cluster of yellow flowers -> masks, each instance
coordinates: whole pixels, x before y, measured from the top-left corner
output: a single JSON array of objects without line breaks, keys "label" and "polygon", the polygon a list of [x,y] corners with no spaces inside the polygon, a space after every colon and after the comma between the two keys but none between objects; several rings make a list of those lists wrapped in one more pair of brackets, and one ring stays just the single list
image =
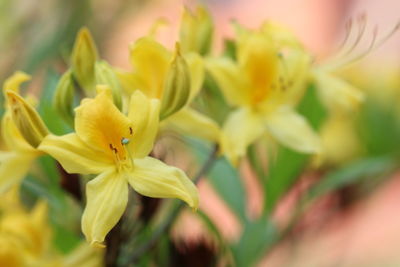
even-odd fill
[{"label": "cluster of yellow flowers", "polygon": [[[75,132],[58,137],[50,132],[35,109],[31,99],[20,95],[19,88],[21,83],[30,79],[27,74],[18,71],[4,83],[3,90],[6,100],[6,112],[1,120],[5,149],[0,155],[0,189],[3,193],[25,177],[33,161],[42,154],[48,154],[55,158],[68,173],[99,174],[86,184],[86,205],[82,218],[82,231],[91,244],[102,245],[107,234],[119,220],[126,208],[128,200],[128,184],[142,195],[160,198],[179,198],[196,210],[199,203],[198,193],[195,185],[182,170],[168,165],[150,156],[155,140],[163,129],[171,129],[218,144],[220,154],[225,156],[235,167],[246,152],[247,147],[262,137],[269,138],[299,152],[317,154],[323,150],[319,136],[303,116],[296,112],[296,107],[311,82],[315,82],[322,102],[333,112],[339,110],[345,112],[352,109],[364,98],[358,90],[334,75],[332,69],[313,63],[311,56],[291,32],[269,21],[256,30],[250,30],[235,24],[236,33],[234,55],[213,56],[211,52],[213,27],[212,19],[205,9],[199,7],[196,12],[184,11],[180,32],[180,39],[174,51],[170,51],[151,35],[138,39],[130,47],[131,71],[123,71],[115,68],[99,58],[96,47],[88,30],[84,28],[79,33],[72,53],[70,68],[62,75],[55,92],[54,103],[61,116],[74,126]],[[231,110],[222,126],[193,107],[192,102],[201,91],[206,74],[216,82]],[[73,107],[77,92],[85,96],[78,107]]]}]

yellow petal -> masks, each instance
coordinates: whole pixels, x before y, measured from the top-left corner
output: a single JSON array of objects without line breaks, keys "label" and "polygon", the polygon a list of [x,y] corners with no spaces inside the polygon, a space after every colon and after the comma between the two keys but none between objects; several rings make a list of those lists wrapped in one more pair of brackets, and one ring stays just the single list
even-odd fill
[{"label": "yellow petal", "polygon": [[[146,82],[141,79],[137,74],[122,70],[115,70],[117,76],[120,82],[125,94],[129,95],[133,93],[136,90],[140,90],[146,94],[147,96],[147,93],[145,90],[147,88],[146,83]],[[152,93],[148,93],[149,95],[150,94]]]},{"label": "yellow petal", "polygon": [[129,142],[128,147],[133,154],[133,157],[137,157],[139,158],[147,156],[151,151],[153,147],[155,138],[157,134],[158,130],[159,120],[159,114],[160,102],[156,99],[150,99],[147,97],[140,91],[136,91],[131,97],[128,116],[132,124],[132,137]]},{"label": "yellow petal", "polygon": [[65,255],[62,267],[73,267],[80,266],[91,267],[95,267],[104,266],[103,260],[104,256],[104,249],[94,247],[90,246],[86,243],[82,243],[67,255]]},{"label": "yellow petal", "polygon": [[22,179],[26,176],[33,162],[37,155],[30,153],[19,153],[15,151],[11,152],[0,152],[0,194],[2,194],[13,186],[19,184]]},{"label": "yellow petal", "polygon": [[19,93],[20,87],[20,85],[24,82],[29,81],[31,78],[31,76],[21,71],[16,71],[12,76],[5,80],[4,84],[3,85],[3,92],[7,91],[8,90],[18,93]]},{"label": "yellow petal", "polygon": [[47,135],[38,148],[38,149],[50,155],[60,162],[60,163],[67,172],[71,173],[94,174],[102,172],[110,166],[114,164],[113,159],[109,154],[100,151],[94,150],[86,144],[75,134],[69,134],[62,136]]},{"label": "yellow petal", "polygon": [[319,96],[326,107],[333,111],[337,111],[340,110],[350,112],[355,110],[364,99],[364,94],[358,89],[354,87],[342,79],[326,72],[317,70],[313,70],[312,74],[317,86]]},{"label": "yellow petal", "polygon": [[186,102],[189,104],[196,97],[200,90],[203,84],[204,76],[204,65],[203,60],[198,54],[190,53],[189,54],[185,54],[185,58],[188,64],[190,73],[190,89],[189,100]]},{"label": "yellow petal", "polygon": [[36,233],[32,233],[31,238],[36,247],[37,251],[45,251],[47,248],[51,240],[51,236],[52,232],[49,224],[48,211],[48,202],[39,199],[30,213],[30,224],[36,229]]},{"label": "yellow petal", "polygon": [[128,180],[131,186],[139,193],[148,197],[161,198],[177,198],[183,200],[192,208],[197,209],[199,202],[198,192],[196,187],[183,171],[175,167],[169,166],[154,158],[148,157],[141,159],[137,159],[134,161],[135,167],[133,172],[128,176]]},{"label": "yellow petal", "polygon": [[316,153],[320,151],[320,142],[319,137],[314,131],[305,119],[291,108],[287,106],[283,106],[272,112],[266,116],[265,121],[266,124],[270,133],[284,145],[289,147],[297,151],[307,153]]},{"label": "yellow petal", "polygon": [[234,106],[250,104],[251,95],[248,89],[250,85],[248,81],[244,76],[241,70],[232,60],[225,58],[218,59],[216,58],[206,60],[206,68],[210,73],[218,85],[228,103]]},{"label": "yellow petal", "polygon": [[30,145],[27,142],[22,136],[12,119],[11,113],[7,110],[6,113],[3,118],[2,121],[2,133],[4,142],[9,150],[24,152],[31,153],[35,151],[35,149]]},{"label": "yellow petal", "polygon": [[150,37],[144,37],[135,42],[130,48],[130,60],[133,67],[133,71],[144,84],[145,87],[139,89],[144,91],[147,96],[160,99],[162,96],[165,78],[173,55],[164,47]]},{"label": "yellow petal", "polygon": [[180,132],[184,134],[193,136],[213,142],[218,142],[220,134],[220,129],[216,122],[210,118],[191,108],[187,107],[176,113],[167,119],[164,123],[165,127]]},{"label": "yellow petal", "polygon": [[261,30],[264,34],[272,37],[275,43],[276,43],[280,46],[285,46],[295,48],[302,48],[302,44],[291,30],[283,26],[276,23],[269,21],[265,21],[261,27]]},{"label": "yellow petal", "polygon": [[132,125],[129,119],[119,111],[112,101],[111,91],[106,87],[97,87],[101,89],[94,99],[85,99],[80,106],[76,108],[75,127],[76,133],[80,139],[93,149],[103,153],[107,153],[111,156],[117,155],[119,159],[123,160],[127,156],[121,140],[124,138],[131,138]]},{"label": "yellow petal", "polygon": [[284,55],[282,55],[280,67],[280,73],[283,73],[284,81],[282,86],[281,91],[284,97],[283,100],[284,104],[287,104],[295,106],[302,98],[307,88],[307,84],[309,81],[309,72],[311,64],[311,59],[310,55],[301,49],[288,49]]},{"label": "yellow petal", "polygon": [[237,165],[239,159],[246,154],[247,147],[262,135],[265,131],[265,127],[262,119],[260,115],[251,110],[247,108],[242,108],[232,112],[228,118],[223,128],[223,132],[221,138],[221,149],[233,166]]},{"label": "yellow petal", "polygon": [[321,154],[319,154],[314,161],[315,165],[322,165],[335,166],[344,164],[354,159],[361,153],[362,149],[359,138],[357,135],[355,119],[353,116],[349,116],[346,114],[340,113],[338,114],[332,114],[324,123],[320,132],[322,148]]},{"label": "yellow petal", "polygon": [[238,61],[239,65],[242,70],[241,76],[247,76],[251,85],[247,90],[251,90],[251,101],[256,104],[261,102],[266,99],[266,98],[274,86],[277,87],[277,85],[273,85],[273,82],[278,78],[279,62],[279,57],[278,53],[279,51],[274,44],[272,39],[260,34],[253,34],[242,40],[244,41],[239,40],[237,49],[238,53]]},{"label": "yellow petal", "polygon": [[10,242],[10,239],[5,236],[1,236],[0,239],[0,266],[4,266],[21,267],[26,266],[24,259],[25,259],[24,255],[21,255],[22,250],[21,245],[16,242]]},{"label": "yellow petal", "polygon": [[86,187],[86,206],[82,218],[82,230],[88,242],[92,245],[101,246],[107,233],[112,229],[119,220],[125,210],[128,200],[128,188],[126,179],[120,175],[116,173],[114,168],[110,168],[89,182]]}]

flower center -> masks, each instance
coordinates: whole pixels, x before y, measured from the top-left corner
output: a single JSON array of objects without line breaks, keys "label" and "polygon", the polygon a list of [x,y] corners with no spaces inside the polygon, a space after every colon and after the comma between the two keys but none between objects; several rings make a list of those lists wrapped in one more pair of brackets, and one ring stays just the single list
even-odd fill
[{"label": "flower center", "polygon": [[125,165],[126,163],[130,164],[132,160],[129,150],[127,146],[130,142],[130,138],[133,136],[133,132],[132,127],[129,127],[129,130],[127,136],[123,136],[120,138],[115,138],[115,136],[112,137],[114,138],[110,138],[111,142],[109,144],[109,149],[112,151],[114,159],[117,165]]}]

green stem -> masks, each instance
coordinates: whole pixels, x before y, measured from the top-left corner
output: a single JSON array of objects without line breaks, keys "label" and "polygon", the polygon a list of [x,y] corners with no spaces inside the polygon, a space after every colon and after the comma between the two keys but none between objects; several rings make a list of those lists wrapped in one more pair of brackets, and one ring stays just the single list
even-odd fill
[{"label": "green stem", "polygon": [[[173,206],[172,210],[167,218],[153,233],[149,240],[139,247],[135,249],[135,250],[131,255],[125,262],[135,263],[143,255],[154,247],[157,243],[164,233],[167,233],[175,221],[180,212],[184,206],[184,203],[181,201],[176,201]],[[196,185],[204,175],[211,170],[218,156],[218,147],[219,146],[215,145],[212,150],[208,158],[196,175],[193,180]]]}]

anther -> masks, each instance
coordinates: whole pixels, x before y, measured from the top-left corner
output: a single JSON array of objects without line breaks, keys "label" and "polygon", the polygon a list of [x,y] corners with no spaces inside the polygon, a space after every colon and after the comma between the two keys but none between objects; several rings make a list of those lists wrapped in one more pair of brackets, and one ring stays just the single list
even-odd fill
[{"label": "anther", "polygon": [[132,127],[129,127],[130,136],[131,134],[132,136],[133,132]]},{"label": "anther", "polygon": [[111,144],[109,144],[110,149],[116,154],[118,153],[118,149],[116,148]]}]

